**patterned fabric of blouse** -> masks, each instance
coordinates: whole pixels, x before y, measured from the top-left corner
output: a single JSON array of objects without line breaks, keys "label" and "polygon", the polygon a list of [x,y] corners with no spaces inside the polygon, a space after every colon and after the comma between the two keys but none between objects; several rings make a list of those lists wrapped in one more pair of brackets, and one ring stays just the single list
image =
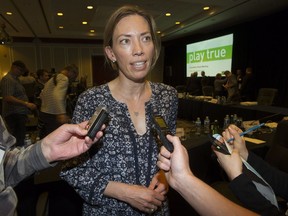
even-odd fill
[{"label": "patterned fabric of blouse", "polygon": [[[178,103],[177,92],[175,88],[161,83],[154,83],[150,82],[152,93],[150,100],[145,104],[146,120],[146,133],[142,135],[137,134],[136,130],[133,124],[126,104],[116,101],[112,96],[109,88],[107,84],[89,89],[80,95],[76,105],[72,120],[75,124],[90,119],[97,107],[102,106],[106,107],[109,111],[109,121],[105,130],[104,135],[100,142],[93,146],[87,154],[67,162],[60,175],[65,180],[69,183],[84,200],[83,215],[122,215],[129,216],[146,215],[127,203],[113,198],[107,197],[103,194],[106,187],[109,181],[121,182],[127,184],[149,186],[153,177],[159,170],[156,165],[159,149],[153,131],[153,115],[160,115],[164,118],[173,134],[176,132],[176,126]],[[168,201],[165,201],[162,208],[160,208],[152,215],[169,215]]]}]

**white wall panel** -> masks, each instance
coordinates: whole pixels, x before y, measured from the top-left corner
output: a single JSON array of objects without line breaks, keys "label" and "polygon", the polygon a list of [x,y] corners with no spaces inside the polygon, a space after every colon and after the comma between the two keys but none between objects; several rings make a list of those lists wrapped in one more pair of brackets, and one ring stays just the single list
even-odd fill
[{"label": "white wall panel", "polygon": [[79,53],[79,48],[69,48],[71,47],[67,48],[67,65],[70,64],[76,64],[79,68],[79,64],[82,62],[80,62]]},{"label": "white wall panel", "polygon": [[38,69],[48,69],[46,70],[51,71],[51,69],[54,65],[54,62],[52,60],[52,55],[51,48],[46,46],[42,46],[44,47],[40,47],[40,54],[39,56],[40,60],[40,64]]},{"label": "white wall panel", "polygon": [[93,85],[92,69],[91,63],[91,59],[90,48],[86,47],[87,48],[81,48],[80,51],[80,58],[81,64],[79,78],[82,77],[86,77],[87,86],[90,87]]},{"label": "white wall panel", "polygon": [[12,61],[11,57],[10,48],[11,47],[7,46],[1,45],[0,48],[0,79],[2,79],[3,75],[5,75],[10,69]]},{"label": "white wall panel", "polygon": [[11,50],[12,52],[12,57],[13,61],[15,60],[19,60],[23,61],[30,72],[35,72],[37,69],[37,62],[36,51],[36,47],[31,44],[13,44],[13,46]]},{"label": "white wall panel", "polygon": [[66,51],[64,47],[53,47],[52,52],[52,56],[54,64],[55,65],[52,65],[53,69],[54,67],[56,72],[57,72],[66,66],[66,59],[67,55]]}]

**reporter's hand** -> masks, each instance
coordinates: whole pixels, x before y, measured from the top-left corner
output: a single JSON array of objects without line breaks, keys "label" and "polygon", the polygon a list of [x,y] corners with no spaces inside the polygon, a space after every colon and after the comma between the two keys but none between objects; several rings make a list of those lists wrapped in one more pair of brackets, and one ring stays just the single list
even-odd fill
[{"label": "reporter's hand", "polygon": [[249,153],[246,147],[245,141],[243,137],[240,136],[240,133],[243,131],[235,125],[229,125],[229,126],[222,134],[225,140],[227,140],[231,138],[234,138],[234,140],[227,144],[234,146],[233,147],[233,149],[238,149],[240,156],[246,161],[247,161],[248,155]]},{"label": "reporter's hand", "polygon": [[88,120],[79,124],[65,124],[61,126],[51,133],[44,138],[41,143],[41,148],[44,155],[48,162],[50,162],[69,159],[73,157],[77,156],[87,151],[91,147],[93,143],[97,142],[103,135],[102,129],[106,128],[104,124],[101,129],[97,134],[93,141],[87,135],[86,137],[88,131],[85,128],[88,122]]},{"label": "reporter's hand", "polygon": [[165,175],[168,182],[173,189],[177,188],[177,184],[182,181],[183,178],[187,177],[187,175],[193,175],[192,171],[190,170],[188,153],[186,149],[181,143],[178,137],[169,135],[167,135],[168,140],[174,145],[174,149],[173,153],[171,153],[163,146],[162,146],[159,154],[158,155],[158,159],[157,164],[159,168],[165,171],[166,171]]},{"label": "reporter's hand", "polygon": [[217,156],[218,160],[218,161],[221,166],[225,171],[230,180],[232,180],[241,174],[242,174],[243,164],[238,151],[237,149],[233,149],[231,155],[226,155],[222,153],[217,151],[218,150],[213,150]]}]

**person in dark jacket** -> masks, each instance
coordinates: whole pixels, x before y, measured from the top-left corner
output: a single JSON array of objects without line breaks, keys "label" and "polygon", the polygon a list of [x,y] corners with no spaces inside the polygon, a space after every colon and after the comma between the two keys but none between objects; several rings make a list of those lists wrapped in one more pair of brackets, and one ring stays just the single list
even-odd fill
[{"label": "person in dark jacket", "polygon": [[198,79],[198,72],[193,72],[195,73],[191,73],[190,78],[188,80],[186,87],[186,92],[191,95],[196,96],[198,96],[202,94],[201,85],[200,79]]},{"label": "person in dark jacket", "polygon": [[243,78],[240,90],[241,100],[244,101],[255,101],[256,99],[256,93],[257,95],[256,88],[257,90],[256,86],[257,82],[256,81],[255,76],[251,67],[247,67],[245,71],[245,74]]},{"label": "person in dark jacket", "polygon": [[287,202],[288,200],[288,174],[277,169],[273,167],[263,160],[251,152],[248,151],[245,144],[245,140],[238,134],[243,131],[234,125],[230,125],[223,133],[224,140],[229,140],[232,136],[235,140],[230,143],[233,149],[231,155],[225,155],[219,152],[215,151],[219,162],[227,174],[227,175],[231,181],[229,185],[232,191],[244,206],[262,215],[284,215],[284,212],[281,212],[276,205],[272,204],[271,201],[264,197],[257,188],[253,182],[253,179],[248,175],[244,171],[242,160],[247,161],[262,177],[272,188],[276,196],[280,197]]}]

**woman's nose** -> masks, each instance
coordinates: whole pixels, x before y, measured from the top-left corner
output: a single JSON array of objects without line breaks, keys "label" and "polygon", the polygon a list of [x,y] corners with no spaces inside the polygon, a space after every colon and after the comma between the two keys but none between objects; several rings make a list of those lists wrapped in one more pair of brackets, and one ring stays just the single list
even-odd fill
[{"label": "woman's nose", "polygon": [[142,46],[140,42],[135,42],[134,50],[133,51],[133,55],[142,55],[143,54],[143,50]]}]

